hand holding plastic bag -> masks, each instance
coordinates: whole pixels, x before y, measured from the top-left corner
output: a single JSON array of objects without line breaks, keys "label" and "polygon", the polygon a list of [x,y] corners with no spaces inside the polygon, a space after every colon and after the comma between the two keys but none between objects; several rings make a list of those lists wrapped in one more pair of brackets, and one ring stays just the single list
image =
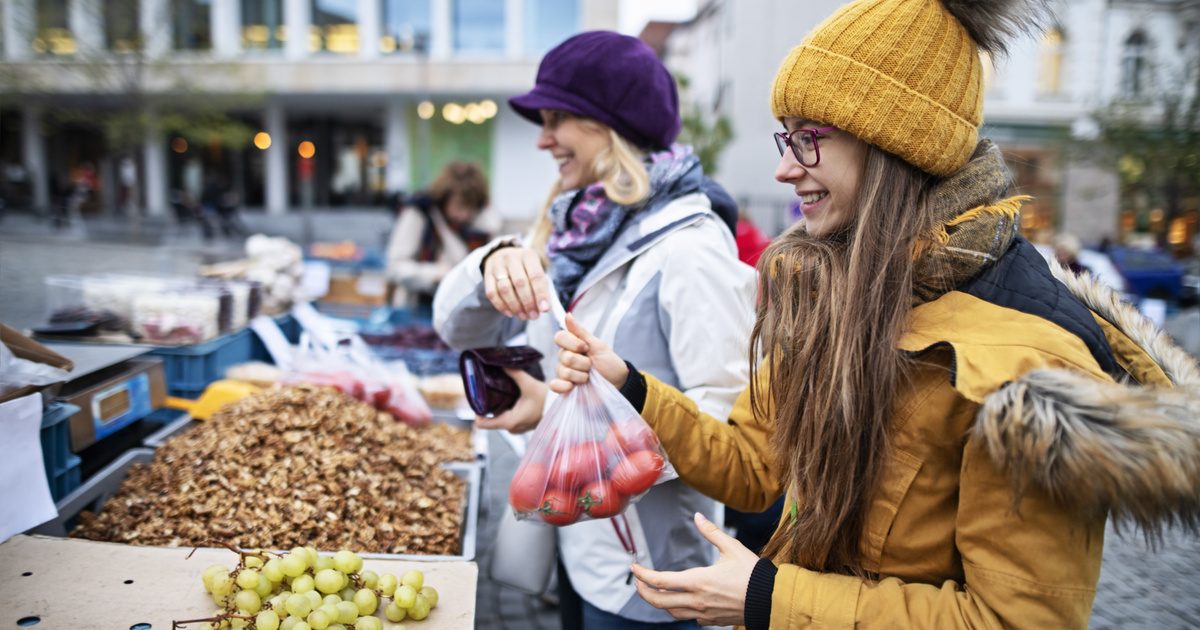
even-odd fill
[{"label": "hand holding plastic bag", "polygon": [[534,519],[558,526],[564,526],[578,521],[614,517],[642,496],[654,485],[677,477],[653,431],[617,390],[602,377],[596,376],[553,401],[531,438],[526,452],[510,485],[510,503],[518,520]]}]

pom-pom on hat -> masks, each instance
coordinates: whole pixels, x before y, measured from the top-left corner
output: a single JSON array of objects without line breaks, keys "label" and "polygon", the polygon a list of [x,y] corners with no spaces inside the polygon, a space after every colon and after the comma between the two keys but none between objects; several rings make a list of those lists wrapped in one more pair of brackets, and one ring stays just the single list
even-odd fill
[{"label": "pom-pom on hat", "polygon": [[534,88],[527,93],[509,99],[509,104],[522,116],[538,125],[542,124],[539,109],[559,110],[596,120],[610,127],[625,139],[642,148],[660,149],[670,147],[681,129],[677,89],[674,79],[650,47],[639,39],[609,31],[590,31],[573,36],[549,51],[540,63]]},{"label": "pom-pom on hat", "polygon": [[977,145],[983,105],[983,73],[980,51],[1002,56],[1011,37],[1040,27],[1046,0],[859,0],[847,4],[826,20],[786,56],[776,76],[771,95],[772,112],[776,118],[795,117],[837,126],[933,175],[948,176],[966,164]]}]

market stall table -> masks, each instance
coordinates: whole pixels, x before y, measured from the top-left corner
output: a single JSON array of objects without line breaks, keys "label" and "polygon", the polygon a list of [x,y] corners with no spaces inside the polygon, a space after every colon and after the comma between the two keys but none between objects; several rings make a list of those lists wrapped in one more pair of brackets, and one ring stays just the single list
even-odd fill
[{"label": "market stall table", "polygon": [[[203,569],[214,562],[234,566],[237,556],[225,549],[200,549],[188,560],[188,548],[143,547],[72,539],[19,535],[0,545],[0,578],[7,587],[0,590],[0,627],[25,626],[52,629],[103,628],[107,629],[168,630],[173,620],[209,617],[215,608],[200,579]],[[408,560],[366,559],[363,568],[399,576],[412,568],[423,571],[428,584],[441,593],[437,606],[424,621],[405,620],[404,625],[412,629],[444,630],[473,628],[478,570],[474,562],[424,562]],[[385,621],[384,628],[395,626]],[[200,628],[198,623],[187,628]]]}]

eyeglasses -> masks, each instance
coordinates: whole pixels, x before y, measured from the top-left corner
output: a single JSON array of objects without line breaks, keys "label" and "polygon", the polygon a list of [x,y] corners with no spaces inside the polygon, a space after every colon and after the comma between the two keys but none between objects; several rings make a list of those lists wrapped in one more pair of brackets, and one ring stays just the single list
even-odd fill
[{"label": "eyeglasses", "polygon": [[790,147],[793,154],[799,164],[805,167],[816,167],[820,161],[820,154],[818,140],[818,135],[826,134],[839,128],[832,126],[814,128],[803,128],[788,132],[777,132],[773,134],[780,156],[784,155],[785,150]]}]

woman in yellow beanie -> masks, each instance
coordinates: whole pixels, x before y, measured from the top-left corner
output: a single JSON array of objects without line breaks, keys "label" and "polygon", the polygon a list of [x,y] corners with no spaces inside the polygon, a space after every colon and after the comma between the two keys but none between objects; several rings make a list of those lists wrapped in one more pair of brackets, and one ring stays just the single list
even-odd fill
[{"label": "woman in yellow beanie", "polygon": [[643,599],[681,619],[754,628],[1086,628],[1094,597],[1108,516],[1154,535],[1172,523],[1196,530],[1200,516],[1200,367],[1099,282],[1051,268],[1018,233],[1021,197],[1008,194],[1011,180],[998,148],[979,137],[983,90],[980,51],[1002,55],[1010,38],[1034,28],[1046,3],[1035,0],[857,0],[832,15],[787,56],[776,77],[770,103],[783,128],[775,138],[781,157],[775,176],[799,195],[806,219],[778,239],[760,258],[760,303],[751,343],[752,378],[727,421],[707,421],[694,402],[618,357],[607,345],[571,320],[556,340],[561,349],[555,391],[565,392],[595,371],[619,387],[659,435],[675,469],[689,485],[739,510],[758,511],[785,495],[784,516],[761,559],[697,514],[696,526],[721,553],[716,565],[671,573],[632,567]]}]

